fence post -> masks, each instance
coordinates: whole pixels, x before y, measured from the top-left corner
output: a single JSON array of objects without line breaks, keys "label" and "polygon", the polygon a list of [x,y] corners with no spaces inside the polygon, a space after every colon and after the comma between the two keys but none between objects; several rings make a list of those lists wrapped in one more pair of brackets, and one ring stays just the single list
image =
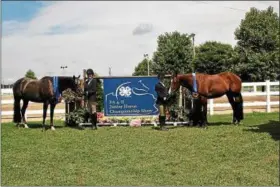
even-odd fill
[{"label": "fence post", "polygon": [[266,80],[266,103],[267,101],[266,106],[267,106],[266,109],[267,112],[271,112],[270,96],[270,80]]},{"label": "fence post", "polygon": [[182,86],[180,86],[179,91],[179,104],[178,102],[180,108],[181,106],[182,108]]},{"label": "fence post", "polygon": [[253,87],[253,91],[256,92],[257,92],[257,86],[255,84]]},{"label": "fence post", "polygon": [[214,113],[214,108],[213,103],[214,105],[214,100],[212,99],[208,99],[209,103],[210,115],[213,115]]}]

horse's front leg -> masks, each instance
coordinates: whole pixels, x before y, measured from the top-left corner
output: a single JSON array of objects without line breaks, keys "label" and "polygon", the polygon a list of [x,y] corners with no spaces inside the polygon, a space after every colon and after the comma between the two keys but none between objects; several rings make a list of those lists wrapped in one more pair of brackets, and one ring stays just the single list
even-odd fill
[{"label": "horse's front leg", "polygon": [[207,128],[208,124],[207,115],[207,102],[205,105],[205,102],[202,106],[202,125],[201,123],[202,127],[203,127]]},{"label": "horse's front leg", "polygon": [[29,101],[27,100],[23,100],[23,107],[22,105],[21,113],[24,125],[25,128],[29,128],[27,124],[26,118],[25,115],[26,110],[28,106]]},{"label": "horse's front leg", "polygon": [[50,124],[51,130],[55,130],[53,122],[54,109],[55,109],[56,104],[52,103],[50,105]]},{"label": "horse's front leg", "polygon": [[43,109],[43,120],[42,127],[42,131],[45,130],[46,130],[45,125],[45,120],[47,115],[47,111],[49,103],[48,102],[44,102]]}]

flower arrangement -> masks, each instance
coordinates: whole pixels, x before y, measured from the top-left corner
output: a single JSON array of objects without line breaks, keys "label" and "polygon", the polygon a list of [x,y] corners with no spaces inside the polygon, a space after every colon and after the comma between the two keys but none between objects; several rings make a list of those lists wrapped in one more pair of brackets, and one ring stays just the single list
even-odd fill
[{"label": "flower arrangement", "polygon": [[84,99],[83,98],[82,94],[80,94],[76,93],[69,88],[65,90],[62,92],[62,97],[66,103],[69,103],[74,102],[80,100]]},{"label": "flower arrangement", "polygon": [[134,116],[132,117],[123,116],[113,117],[107,117],[101,114],[100,113],[101,118],[99,118],[99,123],[112,123],[110,124],[117,123],[125,123],[130,124],[132,120],[133,121],[136,120],[141,120],[139,121],[143,124],[152,124],[155,120],[156,122],[158,117],[149,117],[151,116],[143,117]]}]

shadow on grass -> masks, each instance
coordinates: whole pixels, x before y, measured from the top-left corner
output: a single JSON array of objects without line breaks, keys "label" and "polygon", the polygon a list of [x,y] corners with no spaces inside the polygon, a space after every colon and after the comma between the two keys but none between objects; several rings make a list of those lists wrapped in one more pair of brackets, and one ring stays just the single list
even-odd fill
[{"label": "shadow on grass", "polygon": [[280,140],[280,122],[278,121],[270,120],[268,123],[259,125],[252,126],[248,127],[251,129],[244,129],[244,131],[249,131],[257,133],[269,133],[272,138],[277,141]]},{"label": "shadow on grass", "polygon": [[[178,126],[167,125],[166,127],[169,129],[184,128],[203,128],[201,129],[205,128],[205,127],[198,125],[176,125]],[[207,127],[216,126],[229,125],[236,126],[233,123],[229,122],[211,122],[211,123],[209,122],[207,126]],[[159,130],[160,127],[158,126],[156,127],[152,127],[152,129],[157,130]]]},{"label": "shadow on grass", "polygon": [[[42,124],[38,123],[29,123],[28,126],[29,128],[34,129],[41,128],[42,130]],[[58,126],[57,127],[54,123],[54,126],[56,129],[61,128],[65,128],[65,126],[60,126],[62,125]],[[46,124],[45,127],[46,129],[50,129],[50,125],[48,124]]]},{"label": "shadow on grass", "polygon": [[[180,125],[176,126],[172,126],[168,125],[169,126],[164,126],[169,130],[181,128],[194,128],[205,129],[205,127],[199,126],[198,125],[196,126]],[[151,127],[153,130],[157,130],[161,131],[160,127],[159,126],[155,127],[153,126]]]},{"label": "shadow on grass", "polygon": [[235,125],[231,122],[210,122],[212,123],[209,122],[208,126],[219,126],[226,125],[230,125],[234,126]]}]

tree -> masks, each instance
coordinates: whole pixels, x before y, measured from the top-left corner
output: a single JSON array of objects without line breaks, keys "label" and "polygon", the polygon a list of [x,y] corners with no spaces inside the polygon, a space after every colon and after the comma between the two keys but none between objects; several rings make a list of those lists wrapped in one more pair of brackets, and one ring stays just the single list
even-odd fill
[{"label": "tree", "polygon": [[234,51],[231,45],[218,42],[214,41],[208,41],[196,48],[195,70],[197,72],[210,74],[214,74],[227,71],[233,71],[232,63],[234,56]]},{"label": "tree", "polygon": [[[104,103],[103,92],[104,94],[103,89],[103,81],[101,79],[97,79],[97,97],[96,95],[97,99],[96,97],[97,101],[97,111],[102,111],[104,107]],[[98,77],[98,74],[95,73],[96,77]]]},{"label": "tree", "polygon": [[134,72],[132,75],[133,76],[143,76],[148,75],[148,61],[151,68],[152,66],[152,61],[148,59],[145,58],[135,67]]},{"label": "tree", "polygon": [[25,76],[26,78],[37,79],[34,72],[30,69],[26,72]]},{"label": "tree", "polygon": [[235,30],[235,37],[238,41],[235,50],[238,55],[236,65],[236,70],[240,73],[242,80],[247,81],[263,81],[267,79],[275,80],[279,72],[277,67],[279,66],[279,19],[278,14],[274,12],[272,7],[269,7],[265,10],[258,10],[255,8],[251,8],[249,12],[246,12],[245,19],[241,20],[240,26]]},{"label": "tree", "polygon": [[175,72],[180,73],[187,72],[191,72],[192,52],[192,44],[190,36],[187,34],[182,34],[177,31],[170,33],[166,33],[159,36],[157,41],[158,45],[156,52],[154,52],[153,57],[153,62],[152,68],[154,73],[164,72],[165,73],[171,73]]},{"label": "tree", "polygon": [[[182,34],[177,31],[170,33],[165,33],[159,36],[157,42],[158,45],[156,50],[153,55],[153,60],[152,69],[153,73],[157,74],[161,72],[166,74],[179,73],[185,73],[192,72],[192,42],[191,37],[187,34]],[[179,96],[179,92],[178,91],[170,102],[171,106],[168,107],[170,111],[178,109],[178,103],[176,102]],[[165,80],[164,83],[168,88],[170,85],[170,80]]]}]

